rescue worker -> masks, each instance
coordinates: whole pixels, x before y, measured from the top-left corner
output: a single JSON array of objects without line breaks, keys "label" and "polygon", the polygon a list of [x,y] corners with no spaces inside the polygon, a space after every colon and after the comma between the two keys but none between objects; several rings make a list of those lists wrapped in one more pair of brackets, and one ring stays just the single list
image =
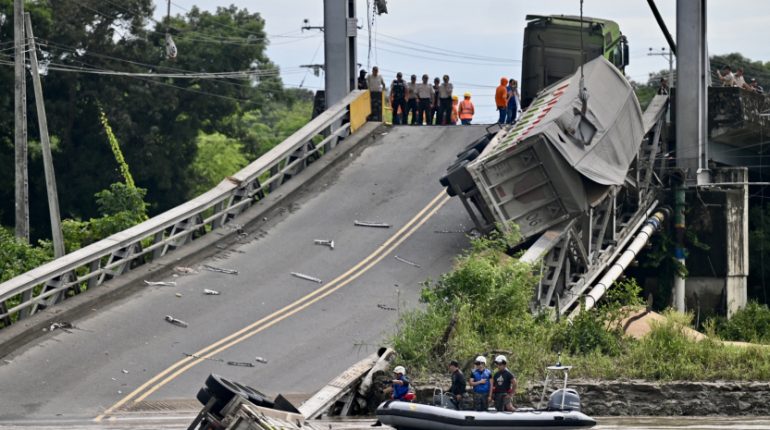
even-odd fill
[{"label": "rescue worker", "polygon": [[497,411],[513,411],[514,407],[512,403],[512,397],[516,390],[517,386],[517,381],[515,376],[507,367],[507,358],[503,355],[498,355],[494,361],[497,366],[497,370],[493,377],[493,390],[494,406]]},{"label": "rescue worker", "polygon": [[[412,402],[415,398],[415,394],[409,391],[409,379],[405,376],[406,370],[403,366],[396,366],[394,369],[394,379],[391,380],[391,386],[384,389],[383,391],[386,395],[390,393],[390,398],[397,401],[405,401]],[[370,426],[374,427],[379,427],[383,425],[379,419]]]},{"label": "rescue worker", "polygon": [[410,78],[410,82],[407,85],[407,111],[404,118],[408,118],[408,116],[411,112],[411,124],[413,125],[417,123],[418,109],[417,85],[416,79],[417,79],[416,75],[412,74]]},{"label": "rescue worker", "polygon": [[371,100],[371,114],[370,119],[373,121],[382,121],[382,106],[383,90],[388,89],[381,75],[379,75],[378,68],[379,67],[375,66],[372,69],[372,73],[366,78]]},{"label": "rescue worker", "polygon": [[473,388],[474,404],[474,409],[477,411],[488,411],[489,402],[492,398],[491,382],[492,374],[489,369],[486,369],[486,358],[483,356],[477,356],[474,362],[476,368],[471,372],[470,384]]},{"label": "rescue worker", "polygon": [[471,93],[467,91],[464,95],[464,100],[459,103],[458,111],[458,115],[460,119],[462,125],[470,125],[475,112],[475,108],[471,100]]},{"label": "rescue worker", "polygon": [[499,112],[498,124],[502,124],[505,123],[507,112],[507,89],[508,79],[503,76],[500,80],[500,85],[496,88],[495,97],[495,101],[496,107]]},{"label": "rescue worker", "polygon": [[439,101],[439,97],[440,79],[437,77],[434,78],[434,83],[432,88],[434,92],[431,108],[429,125],[433,124],[437,125],[439,124],[438,119]]},{"label": "rescue worker", "polygon": [[395,80],[391,83],[390,100],[392,111],[392,121],[393,125],[406,124],[407,120],[407,114],[406,91],[407,93],[406,83],[402,78],[402,73],[398,72]]},{"label": "rescue worker", "polygon": [[438,95],[439,107],[436,121],[436,125],[449,125],[451,114],[451,100],[453,89],[453,84],[449,82],[450,79],[448,75],[443,75],[443,82],[439,85]]},{"label": "rescue worker", "polygon": [[507,93],[508,101],[507,99],[506,118],[506,123],[511,124],[515,123],[517,115],[518,107],[518,101],[520,97],[518,90],[517,80],[510,78],[507,89]]},{"label": "rescue worker", "polygon": [[385,394],[390,394],[393,400],[408,401],[414,400],[414,394],[410,393],[409,388],[409,381],[405,374],[407,370],[402,366],[396,366],[394,369],[394,377],[391,381],[392,385],[384,390]]},{"label": "rescue worker", "polygon": [[431,104],[434,97],[434,92],[433,88],[428,81],[429,77],[426,73],[422,77],[422,83],[417,84],[417,91],[418,105],[417,118],[418,116],[417,124],[422,125],[424,120],[425,125],[430,125],[431,111]]},{"label": "rescue worker", "polygon": [[452,98],[452,110],[451,115],[450,122],[452,125],[456,125],[458,120],[458,104],[459,104],[458,100],[459,100],[457,95],[453,95]]},{"label": "rescue worker", "polygon": [[459,364],[456,360],[452,360],[448,366],[451,373],[451,385],[449,391],[452,396],[452,403],[456,410],[460,411],[463,397],[466,391],[466,380],[460,368]]}]

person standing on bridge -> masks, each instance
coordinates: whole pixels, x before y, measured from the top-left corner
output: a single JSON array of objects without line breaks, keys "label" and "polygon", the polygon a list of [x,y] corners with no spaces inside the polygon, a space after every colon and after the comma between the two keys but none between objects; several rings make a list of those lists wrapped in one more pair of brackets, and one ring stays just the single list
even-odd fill
[{"label": "person standing on bridge", "polygon": [[471,125],[472,118],[475,112],[475,108],[471,100],[471,93],[467,91],[464,95],[464,99],[459,105],[458,110],[458,114],[462,125]]},{"label": "person standing on bridge", "polygon": [[507,96],[506,123],[511,124],[515,123],[518,110],[518,103],[519,95],[517,81],[513,78],[509,80],[507,91]]},{"label": "person standing on bridge", "polygon": [[499,113],[498,124],[504,124],[506,119],[507,113],[507,89],[508,79],[503,76],[500,80],[500,85],[496,88],[495,97],[495,101],[496,107]]},{"label": "person standing on bridge", "polygon": [[452,109],[450,121],[451,125],[457,125],[458,117],[458,110],[459,100],[457,95],[452,95]]},{"label": "person standing on bridge", "polygon": [[439,105],[438,116],[436,120],[436,125],[450,125],[452,100],[453,84],[449,82],[450,79],[448,75],[443,75],[443,82],[440,84],[438,92]]},{"label": "person standing on bridge", "polygon": [[366,71],[362,69],[359,73],[359,76],[357,80],[357,89],[362,90],[366,90],[368,89],[368,85],[366,77]]},{"label": "person standing on bridge", "polygon": [[431,109],[431,104],[434,96],[434,92],[433,88],[428,81],[429,77],[426,73],[422,77],[422,83],[417,84],[417,95],[418,101],[417,124],[422,125],[424,120],[426,125],[430,125]]},{"label": "person standing on bridge", "polygon": [[379,75],[378,67],[374,66],[372,69],[372,73],[367,77],[367,85],[370,92],[371,102],[371,114],[370,119],[373,121],[382,121],[382,109],[383,91],[387,89],[387,87],[381,75]]},{"label": "person standing on bridge", "polygon": [[396,79],[391,83],[390,99],[392,110],[392,121],[393,125],[406,124],[407,122],[407,107],[406,96],[407,90],[406,83],[402,78],[402,73],[398,71]]},{"label": "person standing on bridge", "polygon": [[440,79],[437,77],[435,77],[433,87],[434,95],[432,101],[431,109],[430,114],[430,119],[428,125],[434,124],[437,125],[439,124],[438,118],[439,106],[439,101]]},{"label": "person standing on bridge", "polygon": [[404,116],[405,119],[408,119],[409,114],[411,113],[411,125],[417,124],[418,108],[417,85],[416,79],[417,79],[416,75],[412,74],[410,80],[410,81],[407,85],[407,111]]}]

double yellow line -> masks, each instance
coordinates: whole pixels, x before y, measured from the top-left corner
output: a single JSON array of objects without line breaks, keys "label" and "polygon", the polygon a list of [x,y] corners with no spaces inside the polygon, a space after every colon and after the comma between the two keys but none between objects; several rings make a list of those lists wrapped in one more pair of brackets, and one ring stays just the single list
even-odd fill
[{"label": "double yellow line", "polygon": [[171,365],[110,407],[93,420],[98,423],[129,402],[139,403],[159,389],[199,363],[253,336],[319,301],[348,284],[362,275],[379,262],[415,232],[437,212],[442,206],[448,202],[449,198],[443,191],[436,196],[406,224],[395,233],[372,253],[341,275],[319,288],[267,316],[220,340]]}]

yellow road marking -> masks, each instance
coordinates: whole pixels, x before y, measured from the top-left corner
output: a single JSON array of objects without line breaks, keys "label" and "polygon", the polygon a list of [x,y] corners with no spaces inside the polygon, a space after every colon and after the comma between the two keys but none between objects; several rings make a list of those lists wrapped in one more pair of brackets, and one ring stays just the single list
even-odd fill
[{"label": "yellow road marking", "polygon": [[[216,354],[242,341],[286,318],[304,309],[327,296],[362,275],[410,236],[442,207],[450,199],[442,191],[400,229],[368,256],[347,271],[330,282],[286,306],[222,339],[194,353],[194,357],[187,357],[173,364],[143,384],[95,418],[94,422],[99,422],[138,395],[157,381],[165,377],[161,382],[142,395],[136,398],[135,403],[141,401],[167,383],[199,362]],[[352,274],[352,278],[345,280],[342,284],[334,286]],[[367,266],[358,273],[354,273],[363,266]],[[269,322],[266,326],[259,327],[262,323]],[[419,219],[428,213],[422,220]],[[407,230],[409,231],[398,239]],[[228,344],[220,348],[224,343]]]}]

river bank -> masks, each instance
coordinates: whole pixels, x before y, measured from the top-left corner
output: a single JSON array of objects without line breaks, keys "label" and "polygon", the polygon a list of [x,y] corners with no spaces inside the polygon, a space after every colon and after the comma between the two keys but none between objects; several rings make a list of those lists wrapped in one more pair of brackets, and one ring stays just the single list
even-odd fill
[{"label": "river bank", "polygon": [[[724,381],[683,381],[661,382],[634,380],[603,381],[599,380],[570,380],[568,386],[577,390],[581,397],[582,411],[591,416],[748,416],[770,416],[770,382]],[[451,383],[448,377],[434,375],[414,382],[419,402],[431,402],[436,386],[446,390]],[[537,407],[543,388],[542,383],[530,383],[519,387],[517,398],[517,405],[527,407]],[[549,391],[555,388],[554,384]]]}]

